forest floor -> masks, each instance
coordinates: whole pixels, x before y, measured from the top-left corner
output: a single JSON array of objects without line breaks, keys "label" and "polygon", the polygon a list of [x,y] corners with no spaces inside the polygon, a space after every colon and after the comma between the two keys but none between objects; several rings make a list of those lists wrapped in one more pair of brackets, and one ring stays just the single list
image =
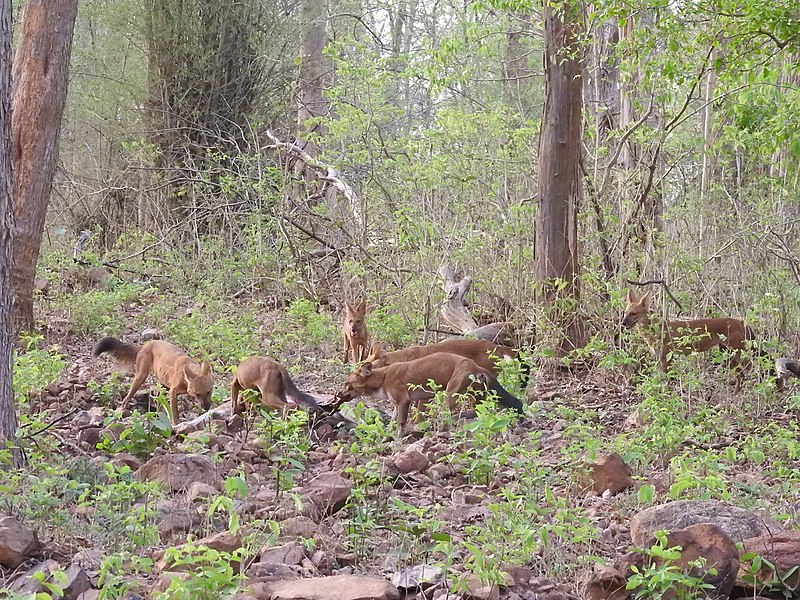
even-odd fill
[{"label": "forest floor", "polygon": [[[800,527],[800,445],[797,421],[800,397],[791,390],[778,394],[769,382],[748,383],[737,393],[719,368],[696,356],[677,363],[681,373],[670,381],[626,355],[568,372],[538,358],[525,394],[527,418],[521,423],[490,405],[480,406],[474,419],[457,419],[435,407],[413,436],[399,440],[389,417],[393,408],[367,398],[310,424],[306,413],[298,410],[285,416],[252,408],[243,416],[219,415],[198,426],[172,431],[151,378],[133,410],[118,410],[131,378],[109,359],[91,357],[97,318],[113,311],[122,339],[137,341],[145,328],[158,328],[174,343],[216,357],[214,403],[223,404],[229,399],[230,369],[254,348],[287,364],[299,388],[326,398],[339,390],[350,368],[341,364],[336,317],[307,308],[256,310],[246,298],[220,311],[217,304],[169,299],[141,289],[124,297],[112,295],[102,307],[85,296],[39,303],[46,330],[17,360],[18,386],[27,386],[20,408],[28,466],[4,482],[0,510],[37,532],[39,544],[0,571],[0,589],[26,598],[35,592],[74,598],[259,598],[348,598],[375,597],[508,599],[625,598],[618,576],[632,577],[631,564],[606,574],[593,564],[618,562],[632,547],[632,518],[645,509],[684,499],[742,508],[769,531]],[[664,584],[653,574],[639,586],[653,597],[668,589],[701,590],[702,582],[687,575]],[[203,412],[188,398],[181,403],[183,422]],[[739,571],[736,592],[726,588],[726,597],[754,593]],[[629,474],[608,456],[615,452],[632,469]],[[502,379],[516,394],[517,376],[512,372]],[[334,592],[325,589],[327,576],[340,576]],[[296,588],[306,578],[318,588]],[[648,540],[656,525],[645,532],[633,536]],[[661,561],[663,573],[676,559]]]}]

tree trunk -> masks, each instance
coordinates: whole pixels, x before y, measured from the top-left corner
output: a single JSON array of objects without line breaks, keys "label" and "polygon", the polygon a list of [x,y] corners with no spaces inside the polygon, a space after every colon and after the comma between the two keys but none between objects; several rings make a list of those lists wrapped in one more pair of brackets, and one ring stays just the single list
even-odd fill
[{"label": "tree trunk", "polygon": [[[11,137],[10,133],[11,113],[11,65],[12,13],[11,0],[1,0],[0,5],[0,451],[6,448],[9,442],[14,443],[17,427],[17,422],[12,381],[12,367],[13,337],[11,317],[12,303],[11,285],[13,213],[11,167]],[[21,455],[15,451],[11,453],[15,463],[19,463]]]},{"label": "tree trunk", "polygon": [[30,0],[25,2],[19,38],[13,62],[13,113],[11,122],[14,208],[16,221],[12,282],[14,297],[14,325],[16,333],[33,328],[33,285],[49,198],[57,161],[59,132],[67,94],[67,76],[73,32],[77,11],[77,0]]},{"label": "tree trunk", "polygon": [[558,318],[564,334],[556,350],[561,355],[581,345],[584,337],[582,324],[577,315],[580,270],[578,260],[578,208],[581,190],[579,172],[581,145],[581,126],[583,67],[579,38],[581,31],[583,4],[577,0],[568,0],[557,10],[545,0],[544,9],[544,43],[545,101],[539,149],[539,195],[540,201],[536,225],[536,243],[535,277],[541,286],[538,303],[558,307],[561,313]]},{"label": "tree trunk", "polygon": [[301,53],[298,74],[298,122],[299,138],[305,142],[303,149],[311,156],[315,158],[319,155],[319,147],[315,140],[316,136],[324,134],[324,129],[320,123],[309,122],[309,119],[326,116],[328,112],[328,105],[323,95],[326,71],[326,62],[323,55],[326,38],[327,13],[324,0],[301,0]]}]

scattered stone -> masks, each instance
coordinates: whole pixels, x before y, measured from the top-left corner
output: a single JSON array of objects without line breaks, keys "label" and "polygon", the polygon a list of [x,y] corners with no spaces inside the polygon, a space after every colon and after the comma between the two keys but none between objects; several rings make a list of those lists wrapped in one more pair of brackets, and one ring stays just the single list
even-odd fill
[{"label": "scattered stone", "polygon": [[77,596],[76,600],[98,600],[100,592],[100,590],[94,589],[90,589]]},{"label": "scattered stone", "polygon": [[395,587],[407,590],[425,589],[433,585],[442,579],[442,569],[436,566],[423,564],[407,568],[402,571],[394,573],[391,579],[392,583]]},{"label": "scattered stone", "polygon": [[128,467],[134,472],[138,470],[143,465],[143,461],[139,458],[132,455],[132,454],[122,452],[116,454],[112,460],[112,464],[117,465],[123,465]]},{"label": "scattered stone", "polygon": [[578,586],[585,600],[628,600],[631,596],[631,592],[624,589],[628,581],[623,574],[613,567],[594,564],[592,570],[584,572],[578,579]]},{"label": "scattered stone", "polygon": [[180,505],[170,502],[165,502],[159,504],[158,511],[159,516],[157,525],[162,541],[168,541],[177,534],[190,531],[201,523],[201,517],[197,512],[184,505]]},{"label": "scattered stone", "polygon": [[[681,546],[681,558],[675,564],[685,570],[691,562],[701,558],[706,560],[704,566],[691,568],[688,572],[695,577],[701,578],[707,583],[712,584],[719,597],[729,598],[733,589],[739,568],[739,552],[728,534],[718,525],[706,523],[700,523],[681,530],[671,532],[667,537],[667,547]],[[714,567],[716,574],[709,574],[708,570]]]},{"label": "scattered stone", "polygon": [[299,565],[305,556],[305,549],[299,542],[289,542],[282,545],[274,547],[263,547],[260,553],[260,562],[267,563],[274,563],[290,565]]},{"label": "scattered stone", "polygon": [[99,426],[89,426],[79,430],[77,437],[77,441],[80,446],[84,444],[91,448],[95,448],[100,439],[100,432],[102,428]]},{"label": "scattered stone", "polygon": [[291,539],[302,538],[306,539],[315,537],[319,527],[320,526],[307,516],[297,516],[282,521],[279,523],[281,539]]},{"label": "scattered stone", "polygon": [[98,570],[105,555],[102,550],[94,548],[86,548],[77,552],[73,557],[72,562],[82,567],[87,570],[94,571]]},{"label": "scattered stone", "polygon": [[[770,563],[778,570],[777,574],[786,585],[788,590],[797,590],[800,586],[800,531],[782,531],[777,533],[744,540],[743,554],[753,553],[757,554]],[[771,567],[763,565],[756,574],[759,581],[769,581],[776,576]],[[739,574],[739,579],[752,571],[752,561],[746,561],[741,564]],[[787,577],[786,575],[792,568],[797,569]]]},{"label": "scattered stone", "polygon": [[632,487],[634,483],[631,477],[632,472],[630,468],[618,453],[614,452],[603,457],[597,462],[589,466],[592,482],[592,489],[598,494],[602,494],[608,489],[613,495]]},{"label": "scattered stone", "polygon": [[155,328],[149,328],[141,331],[141,341],[143,342],[153,340],[159,340],[163,339],[163,334],[159,329]]},{"label": "scattered stone", "polygon": [[260,593],[269,594],[264,597],[276,600],[399,600],[400,596],[397,588],[386,580],[370,577],[351,575],[337,575],[339,576],[320,577],[288,581],[278,581],[266,584],[260,589]]},{"label": "scattered stone", "polygon": [[427,468],[430,462],[427,456],[420,451],[411,449],[413,450],[407,450],[395,457],[393,463],[401,474],[407,474],[416,471],[422,472]]},{"label": "scattered stone", "polygon": [[91,581],[84,568],[76,564],[71,564],[65,571],[66,577],[66,581],[63,585],[62,589],[64,593],[63,600],[77,600],[78,596],[82,594],[91,588]]},{"label": "scattered stone", "polygon": [[432,465],[427,469],[426,473],[434,482],[438,482],[454,476],[455,472],[453,468],[444,463],[437,463]]},{"label": "scattered stone", "polygon": [[36,532],[21,524],[16,518],[9,516],[0,518],[0,565],[10,568],[15,568],[20,564],[33,552],[39,548],[39,543]]},{"label": "scattered stone", "polygon": [[682,500],[656,506],[647,509],[634,516],[630,523],[630,533],[634,546],[643,547],[652,538],[655,531],[662,530],[673,531],[686,528],[697,523],[713,523],[720,526],[725,533],[735,542],[772,533],[776,533],[782,530],[781,525],[769,517],[745,510],[721,501],[711,500]]},{"label": "scattered stone", "polygon": [[165,454],[151,459],[138,470],[137,476],[141,479],[159,482],[171,491],[178,491],[185,490],[192,483],[197,481],[212,485],[219,479],[216,465],[208,457],[195,454]]},{"label": "scattered stone", "polygon": [[232,553],[243,546],[242,537],[240,534],[235,534],[229,531],[223,531],[198,540],[194,544],[197,546],[204,546],[220,552]]},{"label": "scattered stone", "polygon": [[193,502],[199,499],[204,499],[218,496],[220,492],[213,486],[201,481],[195,481],[189,485],[187,494],[189,498],[189,500]]},{"label": "scattered stone", "polygon": [[350,494],[352,487],[351,482],[337,473],[332,472],[320,474],[303,487],[301,494],[304,505],[304,515],[314,518],[322,518],[334,513],[343,507]]},{"label": "scattered stone", "polygon": [[[299,574],[292,566],[280,563],[268,563],[259,561],[250,565],[246,571],[246,575],[253,581],[265,582],[293,580],[299,578]],[[268,594],[265,598],[271,598]]]},{"label": "scattered stone", "polygon": [[479,578],[472,574],[468,574],[464,580],[467,589],[461,594],[465,600],[500,600],[500,589],[496,584],[490,583],[482,583]]},{"label": "scattered stone", "polygon": [[51,558],[35,565],[14,579],[10,586],[8,587],[8,591],[13,592],[21,596],[33,596],[39,592],[44,591],[43,583],[33,576],[39,573],[45,573],[44,581],[49,582],[53,572],[60,570],[60,564]]},{"label": "scattered stone", "polygon": [[49,291],[50,287],[50,281],[46,278],[39,277],[34,279],[33,286],[34,291],[39,293],[43,295],[47,295]]}]

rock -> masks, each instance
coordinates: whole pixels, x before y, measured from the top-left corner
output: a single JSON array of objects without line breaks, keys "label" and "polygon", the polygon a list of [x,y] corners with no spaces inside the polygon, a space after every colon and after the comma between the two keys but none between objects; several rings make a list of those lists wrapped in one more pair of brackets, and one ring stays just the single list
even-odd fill
[{"label": "rock", "polygon": [[339,576],[320,577],[287,581],[278,581],[265,584],[259,592],[267,594],[274,600],[399,600],[400,595],[396,587],[386,580],[370,577],[351,575],[337,575]]},{"label": "rock", "polygon": [[45,278],[39,277],[34,279],[33,286],[34,292],[38,292],[43,295],[47,295],[49,291],[50,287],[50,281]]},{"label": "rock", "polygon": [[268,563],[260,562],[253,563],[247,568],[246,573],[250,580],[263,582],[292,580],[300,577],[299,573],[291,566],[281,563]]},{"label": "rock", "polygon": [[713,523],[719,525],[734,542],[782,531],[782,526],[771,518],[716,500],[682,500],[656,506],[647,509],[634,516],[630,523],[630,533],[634,546],[643,547],[652,538],[655,531],[662,530],[672,531],[682,529],[698,523]]},{"label": "rock", "polygon": [[452,467],[444,463],[437,463],[432,465],[427,469],[426,473],[435,483],[454,476],[455,472]]},{"label": "rock", "polygon": [[350,494],[352,487],[351,482],[337,473],[321,473],[302,488],[301,495],[304,505],[304,515],[314,518],[321,518],[334,513],[343,507]]},{"label": "rock", "polygon": [[166,454],[151,459],[138,470],[137,476],[141,479],[159,482],[170,491],[179,491],[184,490],[194,482],[201,482],[211,485],[218,481],[219,477],[216,465],[208,457],[195,454]]},{"label": "rock", "polygon": [[466,586],[466,588],[462,595],[465,600],[500,600],[500,595],[499,585],[490,583],[482,583],[478,577],[472,574],[468,574],[463,580]]},{"label": "rock", "polygon": [[[800,589],[800,531],[782,531],[777,533],[748,539],[744,541],[743,555],[751,553],[757,554],[774,566],[779,577],[785,577],[785,582],[790,590]],[[770,567],[763,564],[759,571],[755,574],[759,581],[767,581],[776,575]],[[740,579],[753,571],[752,561],[743,561],[740,567],[739,574]],[[795,572],[786,577],[786,573],[793,568],[797,568]]]},{"label": "rock", "polygon": [[100,590],[94,589],[90,589],[77,596],[75,600],[98,600],[100,592]]},{"label": "rock", "polygon": [[53,572],[60,570],[60,564],[53,559],[48,559],[33,566],[15,579],[8,588],[8,591],[16,593],[21,596],[34,595],[39,592],[44,590],[44,586],[38,579],[33,576],[39,573],[45,573],[44,581],[51,582],[51,577]]},{"label": "rock", "polygon": [[161,573],[153,586],[152,590],[153,592],[162,594],[168,590],[174,580],[179,579],[185,581],[191,580],[192,576],[190,573],[182,572],[168,571]]},{"label": "rock", "polygon": [[77,441],[79,445],[85,444],[94,449],[100,440],[100,433],[102,428],[99,426],[90,426],[82,429],[78,432]]},{"label": "rock", "polygon": [[9,516],[0,519],[0,565],[13,569],[23,562],[28,556],[39,548],[39,543],[36,532],[23,525],[14,517]]},{"label": "rock", "polygon": [[[688,564],[700,558],[706,559],[703,567],[694,567],[688,571],[692,576],[700,578],[712,585],[720,598],[729,598],[734,586],[739,568],[739,552],[728,534],[718,525],[706,523],[701,523],[671,532],[667,537],[667,547],[681,546],[681,558],[675,563],[685,571]],[[715,575],[707,573],[712,567],[717,570]]]},{"label": "rock", "polygon": [[159,340],[163,339],[163,334],[159,329],[155,328],[149,328],[142,331],[140,336],[142,342],[153,340]]},{"label": "rock", "polygon": [[142,460],[128,453],[121,452],[116,454],[111,462],[116,466],[126,466],[135,472],[144,464]]},{"label": "rock", "polygon": [[98,571],[105,555],[102,550],[94,548],[86,548],[77,552],[72,558],[72,562],[82,567],[87,570],[94,571]]},{"label": "rock", "polygon": [[624,589],[628,581],[625,576],[615,568],[598,564],[594,564],[592,570],[584,572],[578,579],[578,586],[581,591],[582,597],[586,600],[626,600],[630,598],[632,593]]},{"label": "rock", "polygon": [[430,462],[427,456],[418,450],[406,450],[393,459],[394,466],[395,466],[401,474],[407,474],[416,471],[422,472],[427,468]]},{"label": "rock", "polygon": [[308,517],[304,516],[297,516],[284,520],[279,523],[280,531],[280,536],[282,539],[313,538],[316,534],[319,528],[318,524]]},{"label": "rock", "polygon": [[158,510],[158,520],[157,525],[162,541],[167,541],[175,535],[179,533],[188,532],[201,523],[201,517],[197,512],[185,506],[176,504],[171,502],[160,503]]},{"label": "rock", "polygon": [[201,539],[193,543],[197,546],[204,546],[221,552],[232,553],[242,547],[243,543],[241,534],[234,534],[229,531],[223,531],[218,533]]},{"label": "rock", "polygon": [[407,568],[402,571],[394,573],[391,579],[392,583],[395,587],[408,590],[425,589],[436,583],[442,579],[442,569],[436,566],[423,564]]},{"label": "rock", "polygon": [[71,564],[65,571],[66,577],[66,581],[62,588],[64,593],[63,600],[77,600],[78,596],[82,594],[91,588],[91,582],[84,568],[76,564]]},{"label": "rock", "polygon": [[597,462],[589,466],[591,478],[593,483],[592,488],[596,493],[602,494],[608,489],[613,495],[633,486],[634,483],[631,477],[631,468],[625,463],[620,455],[616,453],[612,453],[603,457]]},{"label": "rock", "polygon": [[218,496],[220,492],[213,486],[201,481],[195,481],[189,485],[187,494],[191,502],[200,499],[204,499]]},{"label": "rock", "polygon": [[266,547],[261,549],[260,556],[260,562],[267,563],[274,563],[290,565],[299,565],[305,556],[305,549],[299,542],[289,542],[276,547]]}]

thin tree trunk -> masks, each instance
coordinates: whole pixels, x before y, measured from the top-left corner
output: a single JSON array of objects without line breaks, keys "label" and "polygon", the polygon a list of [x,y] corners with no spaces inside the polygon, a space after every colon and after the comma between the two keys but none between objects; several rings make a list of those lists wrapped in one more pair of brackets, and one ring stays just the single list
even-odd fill
[{"label": "thin tree trunk", "polygon": [[[11,66],[12,12],[11,0],[0,0],[0,451],[4,450],[10,442],[13,446],[18,426],[12,382],[13,335],[11,318],[12,302],[11,282],[13,214],[11,164],[11,137],[10,133],[11,113]],[[21,461],[21,454],[17,451],[12,451],[12,459],[17,466]]]},{"label": "thin tree trunk", "polygon": [[77,0],[29,0],[25,2],[19,39],[13,62],[13,111],[11,124],[14,204],[16,223],[12,280],[14,296],[13,314],[15,331],[31,330],[34,324],[33,311],[33,285],[51,188],[57,162],[59,132],[67,94],[68,70],[73,32],[77,11]]},{"label": "thin tree trunk", "polygon": [[560,9],[555,9],[545,0],[544,9],[544,64],[546,93],[539,152],[539,191],[540,203],[537,215],[535,277],[542,285],[540,304],[559,305],[564,309],[561,316],[564,335],[557,349],[561,355],[583,343],[583,325],[576,315],[580,292],[578,252],[578,209],[581,189],[579,173],[583,75],[583,67],[579,39],[582,23],[582,3],[574,0],[563,3]]}]

